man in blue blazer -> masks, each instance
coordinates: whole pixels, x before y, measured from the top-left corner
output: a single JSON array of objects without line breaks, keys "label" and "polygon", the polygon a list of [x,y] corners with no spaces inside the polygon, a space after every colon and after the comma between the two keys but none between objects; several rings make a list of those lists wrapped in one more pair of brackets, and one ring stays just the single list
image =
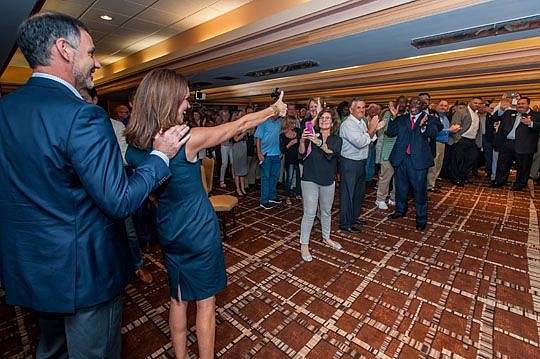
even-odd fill
[{"label": "man in blue blazer", "polygon": [[39,313],[41,336],[37,351],[37,358],[75,357],[80,358],[120,358],[122,292],[131,274],[127,244],[115,219],[124,218],[137,209],[153,188],[164,182],[170,175],[168,163],[187,139],[179,142],[187,130],[178,126],[156,136],[153,145],[155,150],[129,179],[123,169],[121,155],[107,113],[99,107],[85,102],[76,89],[93,86],[91,73],[101,65],[94,57],[94,45],[86,27],[80,21],[61,14],[41,13],[28,18],[19,28],[18,44],[33,70],[33,75],[26,85],[0,99],[0,161],[4,167],[0,175],[0,280],[5,290],[7,303],[32,308]]},{"label": "man in blue blazer", "polygon": [[390,137],[398,137],[390,155],[389,160],[395,170],[396,190],[396,211],[389,216],[390,220],[405,216],[407,209],[407,200],[409,185],[413,188],[416,210],[416,229],[424,230],[427,222],[427,171],[434,163],[428,139],[435,139],[438,132],[438,119],[432,117],[422,111],[421,100],[417,97],[413,97],[410,102],[410,113],[399,116],[389,122],[386,133]]}]

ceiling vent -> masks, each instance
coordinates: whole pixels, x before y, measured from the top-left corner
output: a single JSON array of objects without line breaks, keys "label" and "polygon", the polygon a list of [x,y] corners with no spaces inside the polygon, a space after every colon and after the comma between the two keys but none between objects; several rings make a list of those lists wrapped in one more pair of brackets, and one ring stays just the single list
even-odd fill
[{"label": "ceiling vent", "polygon": [[245,74],[245,76],[254,77],[261,77],[293,71],[310,68],[319,66],[319,63],[309,60],[308,61],[304,61],[291,64],[283,65],[261,70],[249,72]]},{"label": "ceiling vent", "polygon": [[190,84],[190,87],[197,89],[204,87],[206,87],[212,85],[212,83],[210,82],[201,81],[199,82],[195,82]]},{"label": "ceiling vent", "polygon": [[228,76],[222,76],[220,77],[216,77],[215,79],[217,80],[230,81],[238,79],[236,77]]},{"label": "ceiling vent", "polygon": [[487,37],[540,28],[540,13],[532,16],[500,22],[484,25],[474,27],[451,32],[413,39],[410,44],[417,48],[422,48],[449,44],[464,41],[483,38]]}]

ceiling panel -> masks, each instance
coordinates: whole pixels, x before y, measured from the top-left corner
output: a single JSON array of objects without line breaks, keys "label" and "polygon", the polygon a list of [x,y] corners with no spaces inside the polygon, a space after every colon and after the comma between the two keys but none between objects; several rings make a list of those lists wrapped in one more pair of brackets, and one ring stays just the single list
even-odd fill
[{"label": "ceiling panel", "polygon": [[78,18],[84,11],[88,9],[93,1],[76,1],[54,0],[47,0],[43,7],[41,11],[51,11],[64,13],[73,17]]},{"label": "ceiling panel", "polygon": [[[92,7],[81,16],[79,19],[85,23],[90,22],[101,24],[105,27],[109,28],[111,26],[119,26],[128,20],[131,16],[111,11],[94,8]],[[99,17],[103,15],[109,15],[113,18],[110,21],[104,20]]]},{"label": "ceiling panel", "polygon": [[124,0],[97,0],[95,4],[91,8],[104,12],[101,14],[106,14],[110,12],[121,14],[131,17],[135,15],[144,10],[148,6],[141,5]]},{"label": "ceiling panel", "polygon": [[200,9],[208,6],[217,1],[215,0],[184,0],[180,1],[176,0],[160,0],[151,7],[156,9],[176,14],[181,18],[182,17],[187,16]]},{"label": "ceiling panel", "polygon": [[155,3],[160,0],[125,0],[129,3],[132,3],[141,5],[145,6],[149,6]]},{"label": "ceiling panel", "polygon": [[123,26],[122,24],[122,28],[134,30],[151,34],[158,31],[162,28],[163,28],[163,25],[154,23],[152,22],[141,20],[137,18],[135,18],[128,20]]},{"label": "ceiling panel", "polygon": [[165,11],[150,7],[146,9],[140,14],[137,17],[142,20],[167,25],[171,24],[177,21],[183,17],[183,15],[173,12]]}]

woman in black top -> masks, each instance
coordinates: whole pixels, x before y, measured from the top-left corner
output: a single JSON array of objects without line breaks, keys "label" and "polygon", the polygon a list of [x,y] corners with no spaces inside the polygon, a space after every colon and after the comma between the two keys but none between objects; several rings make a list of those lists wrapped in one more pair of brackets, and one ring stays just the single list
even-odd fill
[{"label": "woman in black top", "polygon": [[302,188],[304,212],[301,225],[300,241],[302,259],[308,262],[312,261],[312,257],[309,251],[309,240],[313,222],[317,212],[318,204],[321,214],[320,218],[321,222],[323,242],[338,251],[343,247],[338,243],[330,239],[331,211],[334,198],[335,184],[335,176],[337,172],[337,159],[341,151],[342,140],[337,133],[339,129],[339,117],[334,110],[328,108],[319,112],[314,121],[314,133],[307,133],[304,129],[299,146],[299,152],[303,159],[303,174],[301,184]]},{"label": "woman in black top", "polygon": [[289,198],[293,175],[296,177],[296,182],[295,191],[297,199],[301,199],[301,194],[300,173],[298,153],[299,142],[301,135],[299,128],[295,127],[296,119],[292,116],[288,116],[283,123],[282,132],[280,135],[280,149],[284,156],[285,178],[285,188],[286,204],[292,204]]}]

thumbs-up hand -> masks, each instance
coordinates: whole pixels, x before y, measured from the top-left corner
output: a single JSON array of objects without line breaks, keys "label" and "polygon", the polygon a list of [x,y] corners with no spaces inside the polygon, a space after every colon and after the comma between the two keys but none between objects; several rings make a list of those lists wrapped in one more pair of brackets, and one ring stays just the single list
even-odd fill
[{"label": "thumbs-up hand", "polygon": [[279,116],[285,116],[287,112],[287,105],[283,102],[284,92],[285,91],[281,91],[280,95],[278,99],[274,104],[279,111]]}]

